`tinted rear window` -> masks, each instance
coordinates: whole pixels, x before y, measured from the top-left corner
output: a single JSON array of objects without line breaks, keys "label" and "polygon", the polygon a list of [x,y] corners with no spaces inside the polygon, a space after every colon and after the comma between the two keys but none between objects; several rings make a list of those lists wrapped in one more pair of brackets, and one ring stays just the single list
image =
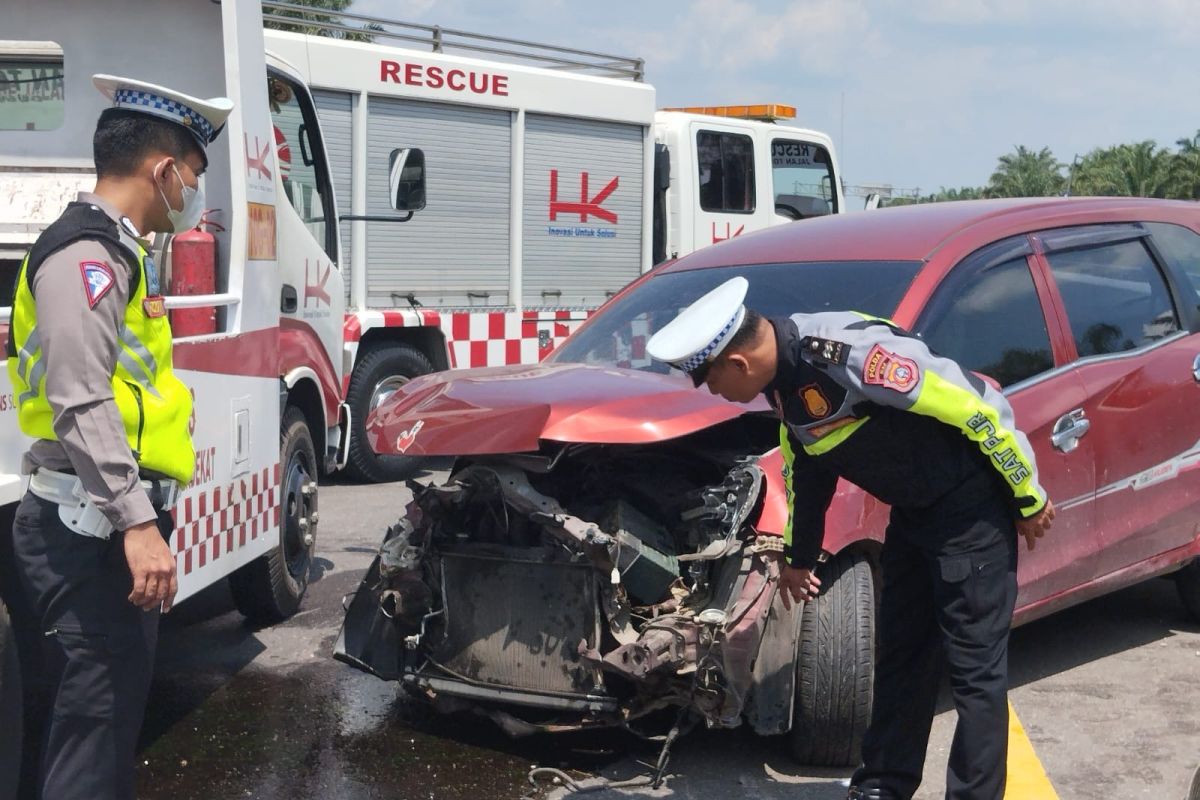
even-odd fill
[{"label": "tinted rear window", "polygon": [[814,262],[728,267],[664,273],[650,279],[629,294],[605,306],[589,324],[567,340],[549,357],[549,361],[616,365],[666,373],[666,365],[652,361],[645,353],[645,341],[655,332],[672,320],[682,309],[724,281],[739,275],[746,277],[750,285],[746,305],[769,317],[821,311],[854,310],[889,318],[923,263],[886,261],[844,262]]}]

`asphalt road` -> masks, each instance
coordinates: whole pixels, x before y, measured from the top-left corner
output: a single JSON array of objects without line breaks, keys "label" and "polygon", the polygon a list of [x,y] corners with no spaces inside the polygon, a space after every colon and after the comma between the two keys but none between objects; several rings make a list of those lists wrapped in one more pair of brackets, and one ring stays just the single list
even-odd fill
[{"label": "asphalt road", "polygon": [[[333,484],[321,487],[317,573],[301,612],[286,624],[254,631],[233,611],[226,589],[218,586],[176,609],[163,624],[158,664],[139,756],[139,797],[166,800],[237,798],[430,798],[518,798],[528,795],[527,773],[533,765],[564,768],[577,780],[597,776],[618,780],[642,775],[655,752],[617,736],[511,741],[482,719],[446,719],[430,715],[391,685],[332,660],[330,653],[341,618],[341,598],[355,588],[388,525],[398,517],[409,496],[403,485],[363,486]],[[1012,703],[1058,798],[1184,798],[1200,757],[1200,626],[1186,617],[1169,580],[1156,580],[1089,603],[1014,631],[1011,651]],[[844,797],[848,770],[801,769],[790,762],[784,743],[737,731],[696,731],[677,744],[666,785],[659,789],[609,789],[586,795],[601,800],[630,796],[833,800]],[[939,798],[955,715],[944,697],[935,723],[920,798]]]}]

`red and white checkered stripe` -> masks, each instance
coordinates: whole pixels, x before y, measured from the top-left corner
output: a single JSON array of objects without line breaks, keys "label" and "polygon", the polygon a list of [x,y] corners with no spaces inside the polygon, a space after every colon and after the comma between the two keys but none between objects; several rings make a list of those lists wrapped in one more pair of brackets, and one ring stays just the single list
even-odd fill
[{"label": "red and white checkered stripe", "polygon": [[347,315],[344,340],[351,356],[356,358],[358,344],[364,334],[373,328],[386,327],[439,327],[448,343],[450,365],[454,368],[478,367],[536,363],[547,355],[591,314],[594,310],[563,310],[508,312],[437,311],[422,309],[407,310],[385,310],[353,312]]},{"label": "red and white checkered stripe", "polygon": [[171,512],[175,523],[174,546],[179,574],[186,575],[264,535],[280,525],[280,464],[235,479],[227,485],[205,490],[198,494],[185,496]]}]

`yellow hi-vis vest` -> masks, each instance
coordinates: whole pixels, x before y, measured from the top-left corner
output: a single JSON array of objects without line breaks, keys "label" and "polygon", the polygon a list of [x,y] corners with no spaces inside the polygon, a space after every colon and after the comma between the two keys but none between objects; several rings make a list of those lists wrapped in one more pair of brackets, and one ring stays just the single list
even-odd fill
[{"label": "yellow hi-vis vest", "polygon": [[[188,484],[194,471],[195,457],[189,429],[192,401],[189,390],[172,372],[172,336],[166,313],[151,318],[144,303],[147,297],[146,252],[139,242],[118,229],[121,245],[135,257],[139,274],[129,282],[136,285],[125,306],[124,323],[119,333],[117,361],[112,379],[112,392],[124,424],[128,444],[140,468]],[[53,425],[53,412],[45,392],[45,364],[37,326],[35,297],[26,275],[30,257],[27,253],[18,277],[11,319],[8,371],[17,401],[19,426],[26,435],[39,439],[58,441]],[[151,308],[161,313],[161,298],[152,298]]]}]

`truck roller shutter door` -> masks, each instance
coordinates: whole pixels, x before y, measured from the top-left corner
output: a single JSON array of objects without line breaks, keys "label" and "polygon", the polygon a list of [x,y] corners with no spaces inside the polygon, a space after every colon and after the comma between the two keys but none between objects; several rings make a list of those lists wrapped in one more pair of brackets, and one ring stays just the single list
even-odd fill
[{"label": "truck roller shutter door", "polygon": [[369,97],[367,214],[393,214],[388,203],[388,157],[393,148],[414,147],[424,150],[427,176],[427,206],[404,224],[368,223],[368,307],[408,307],[403,297],[411,292],[424,306],[457,307],[509,306],[509,231],[512,115],[509,111],[373,96]]},{"label": "truck roller shutter door", "polygon": [[[523,253],[524,300],[526,307],[594,307],[605,301],[608,295],[639,276],[642,253],[643,171],[644,127],[634,125],[533,114],[526,117]],[[559,210],[551,220],[551,171],[557,171],[557,203],[596,202],[602,214]],[[587,174],[586,197],[583,193],[582,175]],[[615,189],[605,194],[613,179],[618,179]]]},{"label": "truck roller shutter door", "polygon": [[[349,94],[340,92],[314,91],[313,96],[321,124],[325,147],[330,167],[333,186],[340,214],[351,214],[351,166],[352,130],[351,99]],[[345,222],[340,225],[342,262],[339,266],[343,273],[347,303],[349,301],[350,283],[351,223]],[[300,158],[299,152],[294,152],[292,158]]]}]

